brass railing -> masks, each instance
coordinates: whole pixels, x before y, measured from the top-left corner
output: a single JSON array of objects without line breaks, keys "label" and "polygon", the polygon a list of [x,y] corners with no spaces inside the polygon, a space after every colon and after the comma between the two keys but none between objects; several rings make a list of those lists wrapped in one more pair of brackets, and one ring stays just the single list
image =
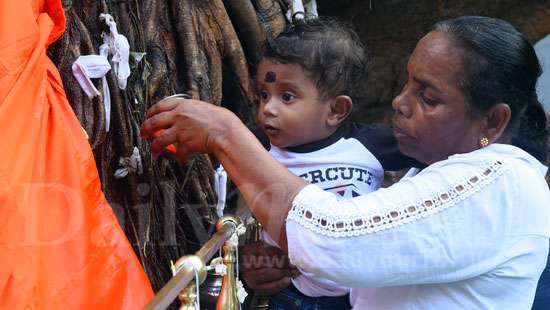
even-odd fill
[{"label": "brass railing", "polygon": [[[195,284],[193,280],[198,272],[199,282],[203,282],[206,276],[206,264],[220,249],[223,245],[225,251],[224,258],[224,262],[227,266],[227,273],[224,277],[223,282],[216,309],[232,310],[239,308],[239,304],[236,298],[236,288],[233,269],[235,258],[235,246],[230,244],[228,241],[233,235],[237,233],[238,221],[234,216],[225,216],[216,223],[217,231],[202,247],[195,255],[185,256],[179,259],[175,266],[181,266],[181,270],[175,274],[173,278],[165,285],[145,307],[148,310],[156,309],[154,310],[166,309],[181,292],[188,286],[187,292],[195,290]],[[193,305],[187,305],[184,309],[193,309]]]}]

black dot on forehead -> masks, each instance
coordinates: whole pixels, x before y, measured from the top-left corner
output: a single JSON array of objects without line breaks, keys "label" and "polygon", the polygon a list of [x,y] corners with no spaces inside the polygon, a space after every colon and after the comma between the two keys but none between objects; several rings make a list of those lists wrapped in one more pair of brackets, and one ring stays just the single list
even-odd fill
[{"label": "black dot on forehead", "polygon": [[276,74],[274,73],[275,72],[269,71],[266,73],[264,78],[265,82],[272,83],[276,81]]}]

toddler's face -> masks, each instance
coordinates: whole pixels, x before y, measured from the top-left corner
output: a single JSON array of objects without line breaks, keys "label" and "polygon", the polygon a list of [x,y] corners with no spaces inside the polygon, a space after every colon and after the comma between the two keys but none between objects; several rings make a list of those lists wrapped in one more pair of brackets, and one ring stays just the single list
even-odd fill
[{"label": "toddler's face", "polygon": [[327,119],[331,110],[329,102],[324,102],[319,99],[319,93],[316,85],[301,66],[294,64],[287,64],[279,63],[274,60],[265,58],[259,63],[257,82],[260,101],[257,114],[257,120],[265,131],[273,145],[283,148],[296,146],[322,139],[330,135],[334,129],[327,125]]}]

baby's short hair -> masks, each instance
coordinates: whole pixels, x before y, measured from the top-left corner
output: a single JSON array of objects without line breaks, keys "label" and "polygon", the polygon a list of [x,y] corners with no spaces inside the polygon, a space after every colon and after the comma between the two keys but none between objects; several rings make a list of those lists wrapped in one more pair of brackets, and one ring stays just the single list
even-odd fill
[{"label": "baby's short hair", "polygon": [[332,19],[322,17],[320,18],[310,18],[295,20],[285,28],[283,32],[274,39],[268,40],[263,49],[263,58],[269,58],[281,63],[300,65],[315,82],[319,91],[322,100],[342,95],[349,95],[353,101],[360,100],[365,96],[361,93],[366,89],[367,69],[367,62],[364,48],[357,34],[349,27]]}]

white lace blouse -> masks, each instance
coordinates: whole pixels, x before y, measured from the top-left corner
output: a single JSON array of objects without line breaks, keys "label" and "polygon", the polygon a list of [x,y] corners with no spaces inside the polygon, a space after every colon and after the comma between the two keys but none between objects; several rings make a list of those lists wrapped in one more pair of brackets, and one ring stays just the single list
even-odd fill
[{"label": "white lace blouse", "polygon": [[301,269],[353,288],[351,298],[355,309],[481,309],[529,309],[533,300],[537,282],[546,263],[550,233],[550,193],[544,177],[547,168],[527,153],[511,145],[494,144],[467,154],[455,155],[446,160],[434,164],[419,172],[415,171],[393,186],[346,201],[337,201],[333,195],[310,184],[295,197],[286,225],[290,260]]}]

